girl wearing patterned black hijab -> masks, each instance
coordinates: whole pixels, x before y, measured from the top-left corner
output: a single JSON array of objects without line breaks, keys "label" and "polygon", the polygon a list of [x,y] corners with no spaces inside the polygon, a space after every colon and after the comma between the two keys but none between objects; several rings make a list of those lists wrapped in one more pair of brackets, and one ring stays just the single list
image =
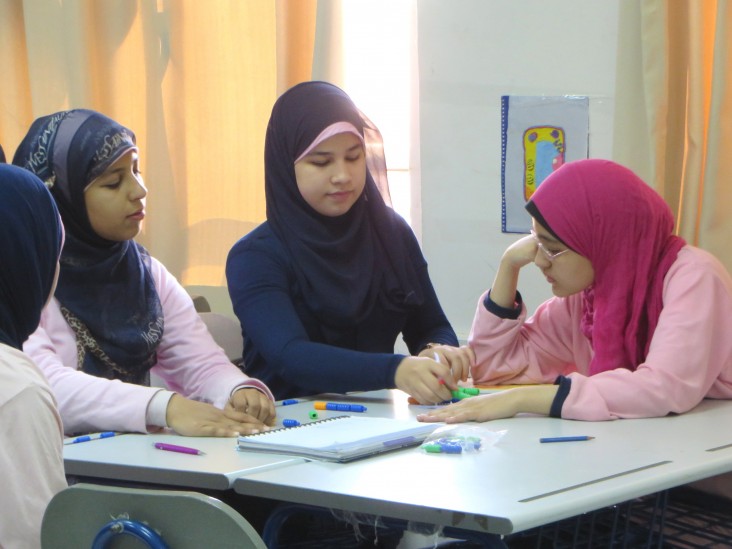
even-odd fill
[{"label": "girl wearing patterned black hijab", "polygon": [[[84,193],[91,183],[128,151],[137,151],[134,133],[110,119],[93,111],[79,109],[58,113],[37,119],[15,154],[14,162],[32,171],[49,184],[62,216],[67,233],[56,297],[60,303],[62,313],[77,335],[79,358],[82,370],[93,375],[137,383],[147,383],[149,369],[155,364],[157,343],[161,340],[148,337],[149,326],[156,326],[162,332],[164,325],[160,301],[149,273],[149,256],[143,247],[131,239],[138,233],[141,219],[130,220],[133,230],[127,240],[108,240],[92,229]],[[144,211],[142,200],[147,192],[140,189],[139,211]]]},{"label": "girl wearing patterned black hijab", "polygon": [[[34,358],[49,379],[56,395],[67,432],[98,430],[141,431],[167,426],[186,436],[226,436],[260,430],[274,421],[274,409],[269,391],[263,383],[245,376],[215,343],[192,304],[190,297],[170,273],[133,239],[139,232],[144,218],[146,190],[138,166],[138,151],[133,133],[110,118],[91,110],[75,109],[36,119],[14,156],[14,162],[38,175],[51,188],[67,232],[55,298],[45,311],[39,328],[23,347]],[[164,381],[170,391],[148,385],[151,370]]]}]

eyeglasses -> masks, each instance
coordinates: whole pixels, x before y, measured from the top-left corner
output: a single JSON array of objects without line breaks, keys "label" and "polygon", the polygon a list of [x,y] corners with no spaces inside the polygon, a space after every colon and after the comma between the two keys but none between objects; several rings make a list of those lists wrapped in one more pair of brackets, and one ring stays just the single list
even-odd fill
[{"label": "eyeglasses", "polygon": [[559,252],[554,253],[548,250],[545,246],[540,240],[534,230],[529,231],[536,242],[538,247],[549,261],[552,262],[558,257],[570,251],[570,249],[568,248]]}]

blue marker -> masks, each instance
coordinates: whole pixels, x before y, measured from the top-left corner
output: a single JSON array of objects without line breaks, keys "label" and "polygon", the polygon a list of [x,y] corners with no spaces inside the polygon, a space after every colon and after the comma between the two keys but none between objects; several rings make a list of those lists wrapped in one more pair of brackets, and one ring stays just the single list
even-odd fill
[{"label": "blue marker", "polygon": [[64,445],[74,444],[99,439],[113,437],[117,434],[114,432],[102,432],[97,434],[84,435],[64,440]]},{"label": "blue marker", "polygon": [[317,410],[322,410],[360,412],[364,412],[368,409],[366,406],[355,404],[338,403],[317,401],[314,404],[314,408]]},{"label": "blue marker", "polygon": [[576,441],[585,441],[592,440],[595,438],[594,436],[581,435],[577,436],[570,436],[548,437],[539,438],[541,443],[567,442]]}]

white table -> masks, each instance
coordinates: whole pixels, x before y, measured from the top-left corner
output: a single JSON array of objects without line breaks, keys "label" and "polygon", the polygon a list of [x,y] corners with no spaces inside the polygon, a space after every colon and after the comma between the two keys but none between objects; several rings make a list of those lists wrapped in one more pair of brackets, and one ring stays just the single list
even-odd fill
[{"label": "white table", "polygon": [[[732,470],[732,401],[707,401],[684,415],[661,418],[592,423],[528,416],[471,425],[506,433],[496,445],[473,454],[429,456],[416,447],[345,464],[312,461],[281,455],[238,452],[234,439],[180,437],[173,435],[122,435],[63,447],[67,474],[101,479],[218,490],[234,489],[237,493],[497,534],[517,532]],[[399,391],[376,391],[351,395],[325,395],[278,408],[278,419],[291,418],[308,422],[313,399],[364,404],[369,415],[410,419],[425,408],[408,405],[406,395]],[[202,457],[155,450],[153,443],[158,441],[194,447],[206,452]],[[595,435],[592,441],[540,444],[540,436]],[[344,412],[318,412],[320,419]]]},{"label": "white table", "polygon": [[[109,438],[99,439],[64,446],[64,462],[67,475],[118,481],[189,487],[195,489],[229,490],[236,478],[248,471],[258,471],[304,462],[303,459],[271,454],[245,454],[237,450],[236,438],[185,437],[168,434],[125,434]],[[196,448],[203,451],[205,455],[192,455],[160,450],[153,447],[154,442],[161,442]]]},{"label": "white table", "polygon": [[[403,519],[490,533],[507,534],[520,531],[732,470],[732,401],[707,401],[684,415],[661,418],[592,423],[528,416],[481,424],[492,430],[507,430],[497,445],[474,454],[450,455],[428,455],[414,448],[346,464],[311,461],[263,471],[245,471],[232,485],[238,493]],[[421,407],[407,406],[403,393],[382,391],[344,398],[331,395],[331,401],[364,403],[370,414],[398,417],[414,417]],[[592,441],[540,444],[540,436],[591,435],[597,437]],[[281,417],[303,418],[312,406],[308,402],[281,410]]]},{"label": "white table", "polygon": [[[270,454],[243,453],[237,450],[236,440],[232,438],[186,437],[170,434],[122,434],[114,437],[94,440],[64,446],[64,462],[66,475],[96,479],[188,487],[194,489],[226,490],[232,488],[234,480],[247,472],[252,472],[306,462],[303,458]],[[378,391],[354,398],[341,395],[326,395],[341,402],[354,401],[377,404],[371,413],[387,417],[411,417],[405,394],[398,391]],[[295,416],[302,422],[310,421],[309,414],[313,407],[312,399],[300,399],[303,403],[293,406],[278,406],[278,420]],[[190,455],[158,450],[152,446],[156,441],[201,449],[205,455]],[[343,413],[319,412],[322,418]]]}]

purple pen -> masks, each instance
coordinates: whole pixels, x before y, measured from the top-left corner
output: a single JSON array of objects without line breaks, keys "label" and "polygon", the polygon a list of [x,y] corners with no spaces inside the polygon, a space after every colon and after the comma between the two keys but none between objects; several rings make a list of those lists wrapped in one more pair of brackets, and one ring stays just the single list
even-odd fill
[{"label": "purple pen", "polygon": [[153,444],[155,448],[161,450],[182,453],[196,455],[202,455],[205,453],[197,449],[188,447],[165,443],[157,442]]}]

